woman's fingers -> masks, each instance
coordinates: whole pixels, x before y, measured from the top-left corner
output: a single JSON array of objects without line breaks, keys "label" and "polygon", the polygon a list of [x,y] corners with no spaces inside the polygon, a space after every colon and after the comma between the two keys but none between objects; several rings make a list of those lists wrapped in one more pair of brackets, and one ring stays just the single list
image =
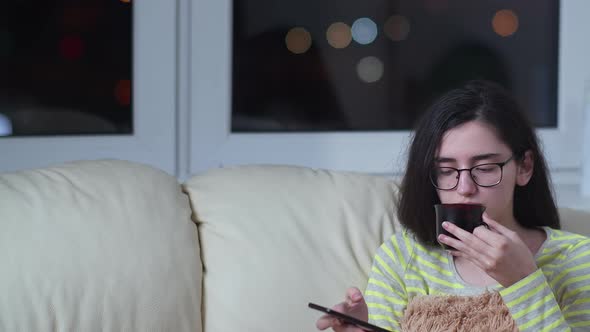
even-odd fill
[{"label": "woman's fingers", "polygon": [[510,237],[514,232],[505,226],[499,223],[493,219],[485,212],[482,216],[484,222],[492,228],[492,229],[505,236]]},{"label": "woman's fingers", "polygon": [[[323,330],[332,327],[337,327],[343,324],[342,323],[338,318],[328,314],[323,314],[316,322],[316,327],[321,330]],[[345,313],[347,312],[346,307],[347,309],[348,305],[346,302],[342,302],[332,307],[331,309],[340,312]]]},{"label": "woman's fingers", "polygon": [[322,315],[316,322],[316,328],[320,330],[324,330],[331,327],[335,327],[337,323],[337,319],[332,316],[325,314],[327,315]]},{"label": "woman's fingers", "polygon": [[474,229],[473,234],[475,236],[483,241],[492,248],[504,238],[504,236],[499,233],[494,229],[490,229],[484,226],[479,226]]},{"label": "woman's fingers", "polygon": [[329,315],[324,315],[318,319],[315,324],[315,325],[318,329],[319,330],[324,330],[331,327],[337,327],[341,325],[342,325],[342,323],[339,319]]},{"label": "woman's fingers", "polygon": [[347,289],[346,294],[346,300],[347,304],[351,306],[362,301],[363,299],[362,293],[358,288],[354,287],[351,287]]},{"label": "woman's fingers", "polygon": [[[332,307],[331,309],[340,312],[348,314],[351,308],[356,307],[364,301],[362,293],[357,287],[351,287],[346,290],[345,301],[338,304]],[[320,330],[324,330],[331,327],[334,328],[342,326],[343,324],[341,320],[331,315],[325,314],[320,317],[316,322],[316,327]]]},{"label": "woman's fingers", "polygon": [[453,256],[466,258],[479,267],[485,270],[494,261],[494,257],[498,255],[498,249],[495,245],[505,242],[504,236],[500,234],[482,227],[478,227],[472,234],[460,228],[453,224],[447,223],[445,229],[450,233],[456,236],[458,240],[448,236],[444,236],[440,241],[456,249],[455,251],[450,251]]},{"label": "woman's fingers", "polygon": [[457,240],[449,236],[441,235],[439,237],[439,241],[452,247],[456,249],[464,252],[470,255],[484,254],[486,251],[487,244],[472,234],[449,222],[444,222],[443,226],[446,230],[457,238]]}]

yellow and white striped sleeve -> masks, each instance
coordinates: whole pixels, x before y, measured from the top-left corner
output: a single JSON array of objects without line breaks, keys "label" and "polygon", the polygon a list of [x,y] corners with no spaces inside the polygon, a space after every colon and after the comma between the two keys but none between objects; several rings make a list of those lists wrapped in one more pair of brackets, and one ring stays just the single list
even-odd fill
[{"label": "yellow and white striped sleeve", "polygon": [[499,291],[509,309],[521,332],[532,331],[538,332],[553,331],[590,331],[590,242],[586,240],[571,246],[569,250],[562,255],[557,255],[555,261],[544,271],[540,269],[512,286]]},{"label": "yellow and white striped sleeve", "polygon": [[367,286],[365,293],[365,299],[367,303],[369,312],[369,322],[382,327],[391,331],[401,331],[400,322],[408,302],[405,282],[404,279],[404,270],[407,263],[408,251],[408,242],[406,238],[407,234],[400,232],[380,246],[375,255]]}]

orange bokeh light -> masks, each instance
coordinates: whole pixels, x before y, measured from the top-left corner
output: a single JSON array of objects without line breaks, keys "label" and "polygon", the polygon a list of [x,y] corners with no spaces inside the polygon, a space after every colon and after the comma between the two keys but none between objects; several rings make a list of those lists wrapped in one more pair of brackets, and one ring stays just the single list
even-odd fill
[{"label": "orange bokeh light", "polygon": [[122,106],[126,106],[130,105],[131,101],[131,81],[127,79],[123,79],[118,81],[115,86],[114,92],[115,98],[116,99],[118,104]]},{"label": "orange bokeh light", "polygon": [[290,30],[287,34],[285,38],[285,42],[288,49],[293,53],[297,54],[301,54],[307,52],[311,46],[312,42],[311,35],[307,30],[301,27],[295,27]]},{"label": "orange bokeh light", "polygon": [[505,9],[496,12],[492,20],[492,25],[494,32],[503,37],[507,37],[513,35],[518,29],[519,24],[518,17],[514,11]]},{"label": "orange bokeh light", "polygon": [[326,37],[329,44],[333,47],[339,49],[345,48],[351,43],[352,39],[351,27],[346,24],[342,22],[337,22],[330,25],[326,32]]}]

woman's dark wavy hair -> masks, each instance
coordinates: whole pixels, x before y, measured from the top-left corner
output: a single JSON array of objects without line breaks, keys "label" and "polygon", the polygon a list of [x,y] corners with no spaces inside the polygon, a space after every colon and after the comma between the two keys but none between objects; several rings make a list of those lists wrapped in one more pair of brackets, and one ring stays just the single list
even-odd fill
[{"label": "woman's dark wavy hair", "polygon": [[526,186],[516,186],[514,194],[514,216],[523,227],[530,228],[541,226],[549,226],[556,229],[560,229],[560,222],[552,191],[546,163],[539,146],[538,139],[532,126],[513,97],[502,87],[494,83],[486,81],[470,81],[460,88],[455,89],[445,94],[433,103],[422,117],[418,124],[411,142],[406,170],[400,189],[398,205],[398,217],[402,225],[414,233],[418,240],[427,245],[437,246],[434,204],[440,203],[437,193],[430,180],[429,175],[434,164],[436,153],[444,134],[449,130],[470,121],[477,120],[492,126],[501,140],[511,149],[517,162],[522,161],[525,151],[532,150],[534,161],[534,168],[532,177]]}]

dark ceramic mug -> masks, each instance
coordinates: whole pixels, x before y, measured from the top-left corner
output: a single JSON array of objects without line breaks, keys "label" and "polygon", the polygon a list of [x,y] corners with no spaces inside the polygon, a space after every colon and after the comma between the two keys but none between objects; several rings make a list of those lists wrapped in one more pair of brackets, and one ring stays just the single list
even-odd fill
[{"label": "dark ceramic mug", "polygon": [[[442,227],[442,223],[445,221],[452,223],[466,231],[472,233],[476,227],[481,226],[489,227],[483,221],[482,215],[485,210],[484,206],[480,204],[437,204],[434,206],[436,214],[436,227],[437,239],[440,234],[443,234],[453,238],[457,238]],[[454,250],[454,248],[441,243],[444,249]]]}]

